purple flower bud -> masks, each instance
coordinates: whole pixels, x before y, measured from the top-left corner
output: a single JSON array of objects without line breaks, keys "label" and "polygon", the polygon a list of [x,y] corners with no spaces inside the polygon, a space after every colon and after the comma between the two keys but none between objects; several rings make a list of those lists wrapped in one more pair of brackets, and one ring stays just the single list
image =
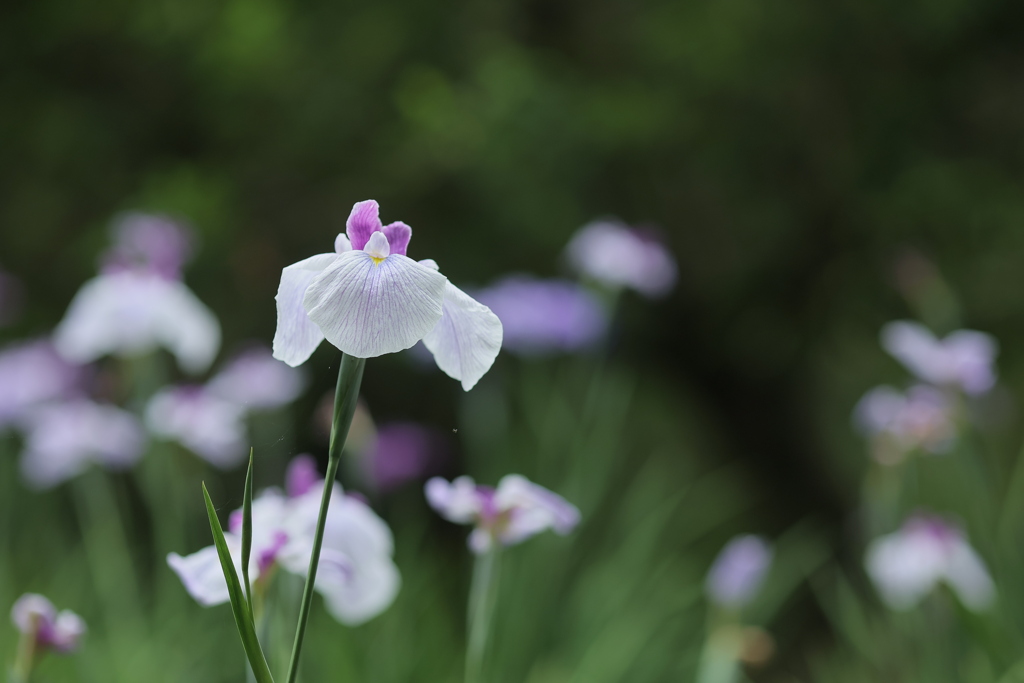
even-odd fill
[{"label": "purple flower bud", "polygon": [[68,610],[58,612],[51,602],[40,594],[25,594],[14,603],[11,614],[12,621],[19,632],[34,638],[36,648],[43,650],[51,650],[61,653],[69,653],[76,649],[87,630],[85,622],[76,614]]},{"label": "purple flower bud", "polygon": [[761,537],[753,535],[742,535],[731,540],[720,553],[713,564],[707,578],[706,589],[711,600],[721,606],[732,609],[738,609],[749,603],[757,594],[772,563],[773,551],[768,542]]},{"label": "purple flower bud", "polygon": [[567,253],[570,264],[579,272],[584,275],[614,288],[629,287],[649,297],[661,296],[669,292],[676,282],[677,270],[675,260],[665,247],[652,235],[629,227],[619,221],[594,221],[579,230],[567,246]]},{"label": "purple flower bud", "polygon": [[478,300],[488,306],[500,319],[504,328],[503,348],[517,354],[527,355],[575,351],[592,345],[602,338],[608,326],[607,313],[593,295],[583,287],[569,281],[536,279],[528,276],[517,275],[504,278],[488,288],[476,293]]}]

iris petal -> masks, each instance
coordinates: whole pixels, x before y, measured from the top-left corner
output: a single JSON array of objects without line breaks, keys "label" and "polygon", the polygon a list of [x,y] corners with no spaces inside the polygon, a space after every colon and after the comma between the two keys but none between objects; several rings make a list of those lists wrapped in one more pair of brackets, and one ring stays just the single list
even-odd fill
[{"label": "iris petal", "polygon": [[312,353],[323,340],[324,336],[319,327],[310,320],[303,305],[303,298],[311,282],[338,258],[338,254],[318,254],[284,268],[276,297],[278,318],[276,331],[273,343],[273,357],[294,367],[306,361]]},{"label": "iris petal", "polygon": [[355,250],[362,250],[372,234],[382,230],[382,224],[379,218],[379,206],[375,200],[366,200],[355,203],[347,221],[347,234],[351,244],[351,248]]},{"label": "iris petal", "polygon": [[502,324],[496,315],[487,307],[473,299],[449,282],[445,289],[442,318],[437,324],[423,339],[425,345],[433,354],[439,368],[451,377],[461,381],[464,390],[468,392],[491,367],[501,347],[503,332]]},{"label": "iris petal", "polygon": [[334,263],[314,279],[306,291],[303,303],[310,319],[316,324],[331,343],[345,353],[360,358],[369,358],[409,348],[431,331],[441,317],[446,280],[444,276],[401,255],[393,254],[379,262],[360,250],[340,254]]},{"label": "iris petal", "polygon": [[411,239],[412,231],[411,227],[401,221],[397,221],[383,227],[382,231],[387,238],[390,245],[391,253],[395,253],[403,255],[407,255],[407,249]]}]

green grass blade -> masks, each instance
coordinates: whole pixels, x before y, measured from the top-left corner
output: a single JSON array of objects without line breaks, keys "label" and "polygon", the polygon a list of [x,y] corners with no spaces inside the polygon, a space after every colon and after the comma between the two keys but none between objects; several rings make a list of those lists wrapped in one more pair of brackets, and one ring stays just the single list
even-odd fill
[{"label": "green grass blade", "polygon": [[254,460],[252,447],[245,481],[243,508],[242,546],[242,571],[246,596],[250,617],[254,623],[254,614],[252,593],[249,575],[249,569],[252,541],[252,497]]},{"label": "green grass blade", "polygon": [[204,483],[203,492],[214,541],[228,587],[231,607],[240,638],[257,683],[273,683],[273,679],[258,640],[246,599],[239,582],[221,526],[211,499]]}]

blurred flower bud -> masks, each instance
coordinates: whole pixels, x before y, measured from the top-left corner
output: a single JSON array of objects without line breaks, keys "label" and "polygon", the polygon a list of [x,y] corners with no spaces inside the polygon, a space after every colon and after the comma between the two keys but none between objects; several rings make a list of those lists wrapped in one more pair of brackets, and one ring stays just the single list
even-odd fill
[{"label": "blurred flower bud", "polygon": [[742,535],[731,540],[723,549],[714,562],[709,572],[706,583],[707,594],[716,605],[731,609],[739,609],[748,604],[757,594],[770,567],[773,556],[773,550],[766,540],[761,537],[753,535]]}]

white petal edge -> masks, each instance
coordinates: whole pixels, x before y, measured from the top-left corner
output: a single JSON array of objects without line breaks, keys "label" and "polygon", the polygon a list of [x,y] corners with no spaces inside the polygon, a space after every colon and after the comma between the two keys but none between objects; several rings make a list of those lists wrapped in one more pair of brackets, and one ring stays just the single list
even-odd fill
[{"label": "white petal edge", "polygon": [[303,305],[303,298],[311,282],[338,258],[338,254],[318,254],[283,268],[281,279],[276,297],[277,313],[277,327],[273,343],[273,357],[294,367],[304,363],[323,340],[324,336],[319,327],[310,320]]},{"label": "white petal edge", "polygon": [[159,313],[156,323],[156,333],[162,344],[175,355],[180,367],[187,372],[194,374],[201,373],[209,367],[219,350],[221,339],[220,325],[216,317],[183,282],[170,282],[163,300],[159,305]]},{"label": "white petal edge", "polygon": [[[215,546],[209,546],[184,557],[172,552],[167,557],[168,565],[179,577],[188,593],[200,604],[207,607],[229,602],[229,593],[227,585]],[[234,537],[226,534],[225,538],[230,544]],[[231,554],[235,560],[235,553]]]},{"label": "white petal edge", "polygon": [[379,262],[363,251],[351,251],[338,256],[334,263],[314,279],[307,289],[303,303],[310,319],[319,326],[328,341],[345,353],[358,358],[370,358],[410,348],[433,328],[441,318],[446,279],[443,275],[400,254],[393,254]]},{"label": "white petal edge", "polygon": [[434,356],[439,368],[452,378],[460,381],[465,392],[471,390],[490,368],[500,351],[503,335],[502,324],[496,315],[486,306],[475,300],[449,282],[445,288],[442,318],[423,339],[425,345]]}]

